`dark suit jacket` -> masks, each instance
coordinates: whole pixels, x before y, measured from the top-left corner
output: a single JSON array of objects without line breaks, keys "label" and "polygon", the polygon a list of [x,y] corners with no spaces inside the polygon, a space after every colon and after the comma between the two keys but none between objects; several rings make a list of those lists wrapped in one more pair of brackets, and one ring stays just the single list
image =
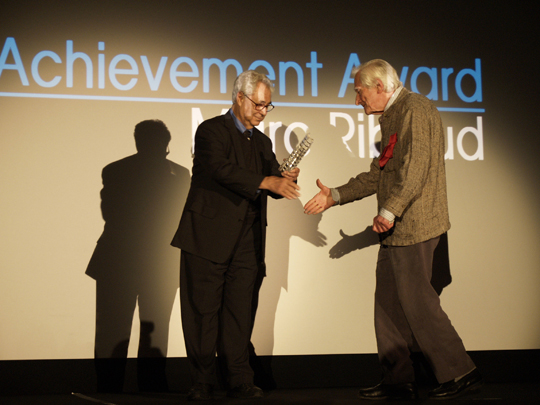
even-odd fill
[{"label": "dark suit jacket", "polygon": [[172,241],[172,245],[190,253],[217,263],[223,263],[229,259],[241,232],[250,201],[259,198],[261,210],[262,243],[263,249],[261,259],[264,260],[267,202],[268,193],[276,199],[280,196],[258,188],[264,177],[271,175],[280,176],[279,165],[272,150],[271,140],[255,127],[252,137],[256,150],[256,172],[247,169],[241,143],[242,139],[230,113],[223,115],[207,120],[198,127],[195,137],[195,152],[190,189],[177,232]]}]

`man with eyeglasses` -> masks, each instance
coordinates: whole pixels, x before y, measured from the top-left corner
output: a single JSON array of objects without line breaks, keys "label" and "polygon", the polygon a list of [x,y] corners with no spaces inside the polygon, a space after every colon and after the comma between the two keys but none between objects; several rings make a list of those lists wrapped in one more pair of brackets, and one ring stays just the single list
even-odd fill
[{"label": "man with eyeglasses", "polygon": [[253,384],[253,372],[249,364],[249,345],[253,322],[257,290],[256,285],[265,273],[264,259],[267,203],[267,197],[294,199],[299,197],[299,187],[296,183],[299,173],[298,169],[281,173],[269,138],[256,128],[273,108],[271,101],[273,87],[266,75],[253,71],[245,71],[235,80],[232,96],[233,106],[226,114],[204,121],[196,131],[191,185],[180,223],[172,244],[181,249],[180,284],[182,324],[193,385],[187,396],[191,400],[207,400],[213,398],[213,387],[216,381],[216,354],[219,345],[220,358],[224,360],[227,370],[228,396],[235,398],[262,398],[264,392]]}]

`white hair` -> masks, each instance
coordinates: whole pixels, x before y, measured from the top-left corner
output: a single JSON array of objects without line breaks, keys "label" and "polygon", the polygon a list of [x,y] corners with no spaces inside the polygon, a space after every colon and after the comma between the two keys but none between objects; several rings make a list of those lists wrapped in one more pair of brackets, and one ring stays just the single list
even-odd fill
[{"label": "white hair", "polygon": [[259,83],[266,85],[272,93],[274,89],[271,81],[263,74],[253,70],[248,70],[240,74],[235,80],[232,95],[232,100],[234,105],[238,92],[241,92],[248,96],[248,97],[253,95]]},{"label": "white hair", "polygon": [[396,71],[389,63],[381,59],[375,59],[364,63],[352,70],[352,74],[355,78],[359,73],[359,82],[363,88],[374,88],[377,84],[377,79],[382,81],[384,88],[384,92],[388,93],[392,92],[402,85],[401,81],[400,81]]}]

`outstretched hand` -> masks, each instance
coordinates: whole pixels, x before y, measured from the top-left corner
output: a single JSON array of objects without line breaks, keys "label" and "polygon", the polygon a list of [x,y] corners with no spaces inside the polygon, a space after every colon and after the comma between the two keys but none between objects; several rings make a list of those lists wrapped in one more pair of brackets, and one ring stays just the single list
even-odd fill
[{"label": "outstretched hand", "polygon": [[336,202],[332,197],[330,188],[323,185],[321,181],[317,178],[316,185],[320,188],[320,192],[314,196],[311,200],[306,203],[304,207],[304,213],[309,215],[313,215],[318,214],[322,212],[336,204]]}]

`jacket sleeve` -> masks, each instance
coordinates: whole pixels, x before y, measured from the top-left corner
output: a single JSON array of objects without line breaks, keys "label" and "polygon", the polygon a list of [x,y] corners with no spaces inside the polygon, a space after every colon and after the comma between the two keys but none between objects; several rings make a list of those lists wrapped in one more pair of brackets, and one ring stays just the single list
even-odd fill
[{"label": "jacket sleeve", "polygon": [[352,178],[344,185],[337,187],[340,197],[340,204],[343,205],[363,198],[375,194],[377,190],[380,173],[379,163],[378,165],[379,158],[374,158],[370,166],[370,171],[362,173]]}]

